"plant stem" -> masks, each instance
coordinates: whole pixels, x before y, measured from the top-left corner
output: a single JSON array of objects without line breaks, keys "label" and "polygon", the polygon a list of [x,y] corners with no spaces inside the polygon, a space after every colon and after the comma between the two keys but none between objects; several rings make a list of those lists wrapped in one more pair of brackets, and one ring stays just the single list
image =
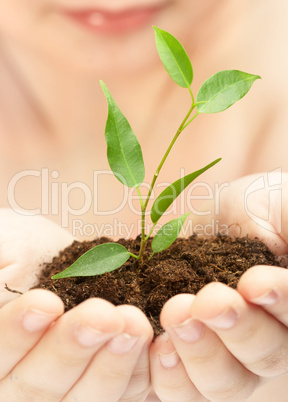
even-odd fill
[{"label": "plant stem", "polygon": [[188,88],[191,98],[192,104],[188,112],[179,127],[175,134],[164,155],[160,162],[160,163],[154,174],[144,205],[142,199],[140,199],[141,205],[141,241],[139,255],[139,260],[141,260],[145,249],[146,243],[151,234],[154,230],[155,224],[147,237],[145,237],[145,219],[147,206],[149,202],[155,183],[159,175],[160,171],[168,156],[173,146],[181,133],[197,116],[199,112],[196,112],[194,116],[187,122],[193,111],[196,105],[194,101],[194,97],[191,88]]},{"label": "plant stem", "polygon": [[136,188],[136,189],[139,199],[141,207],[141,209],[144,205],[141,193],[138,185]]},{"label": "plant stem", "polygon": [[198,116],[199,112],[196,112],[194,116],[193,114],[193,117],[183,126],[183,130]]},{"label": "plant stem", "polygon": [[145,249],[146,244],[145,233],[145,221],[146,209],[144,205],[142,205],[141,210],[141,241],[139,255],[139,260],[141,260]]},{"label": "plant stem", "polygon": [[156,181],[159,175],[160,171],[168,156],[174,144],[178,138],[181,133],[187,126],[198,114],[198,111],[193,118],[186,124],[185,124],[189,118],[195,106],[193,94],[191,90],[191,88],[189,88],[190,96],[191,94],[192,104],[189,110],[174,136],[163,157],[153,177],[148,193],[147,197],[144,204],[145,211],[146,209],[151,196],[152,191],[154,187]]},{"label": "plant stem", "polygon": [[151,252],[153,253],[149,256],[148,261],[150,261],[154,255],[155,253],[156,252]]},{"label": "plant stem", "polygon": [[143,235],[145,236],[141,235],[141,241],[139,254],[138,258],[140,262],[141,261],[146,245],[145,234]]},{"label": "plant stem", "polygon": [[129,251],[130,256],[134,257],[135,259],[139,260],[139,256],[136,255],[130,252]]},{"label": "plant stem", "polygon": [[152,228],[149,233],[146,237],[145,240],[147,241],[149,239],[153,232],[155,228],[156,224],[157,223],[154,223]]}]

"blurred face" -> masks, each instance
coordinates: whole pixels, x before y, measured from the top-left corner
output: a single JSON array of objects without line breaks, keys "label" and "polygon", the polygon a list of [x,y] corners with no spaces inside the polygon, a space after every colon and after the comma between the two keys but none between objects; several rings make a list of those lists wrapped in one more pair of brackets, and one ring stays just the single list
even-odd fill
[{"label": "blurred face", "polygon": [[148,68],[156,59],[156,52],[154,42],[154,34],[151,26],[155,25],[168,30],[185,43],[185,38],[191,38],[197,29],[197,23],[201,24],[201,31],[206,17],[215,7],[217,0],[0,0],[0,39],[9,46],[9,43],[26,50],[35,52],[46,61],[60,62],[70,68],[91,70],[98,73],[114,71],[131,73],[142,68]]}]

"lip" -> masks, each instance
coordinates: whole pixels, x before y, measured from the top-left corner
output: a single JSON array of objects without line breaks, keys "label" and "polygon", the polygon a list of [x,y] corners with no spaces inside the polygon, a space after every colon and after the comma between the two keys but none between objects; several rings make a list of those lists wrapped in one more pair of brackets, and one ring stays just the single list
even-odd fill
[{"label": "lip", "polygon": [[164,6],[153,6],[147,7],[133,8],[114,12],[101,9],[77,10],[63,10],[63,14],[89,30],[99,33],[112,35],[124,33],[138,29],[148,24],[161,9]]}]

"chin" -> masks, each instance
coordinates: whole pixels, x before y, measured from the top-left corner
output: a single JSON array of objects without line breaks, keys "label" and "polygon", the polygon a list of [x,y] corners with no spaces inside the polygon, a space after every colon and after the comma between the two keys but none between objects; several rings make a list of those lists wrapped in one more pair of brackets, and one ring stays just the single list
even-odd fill
[{"label": "chin", "polygon": [[[46,47],[46,57],[59,64],[58,69],[62,66],[71,71],[93,74],[102,76],[110,74],[114,76],[118,76],[138,74],[148,69],[159,61],[155,48],[153,33],[152,27],[147,40],[147,35],[139,36],[139,40],[135,36],[126,40],[122,38],[112,41],[105,40],[101,41],[70,40],[68,37],[65,42],[62,38],[62,43],[58,43],[57,48],[54,42]],[[41,46],[44,58],[45,47]]]}]

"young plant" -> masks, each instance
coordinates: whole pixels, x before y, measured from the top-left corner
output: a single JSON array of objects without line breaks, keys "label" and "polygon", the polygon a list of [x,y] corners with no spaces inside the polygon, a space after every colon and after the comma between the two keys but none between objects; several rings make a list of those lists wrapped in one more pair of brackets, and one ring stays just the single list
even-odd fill
[{"label": "young plant", "polygon": [[[104,82],[100,81],[101,86],[106,97],[108,105],[108,114],[105,131],[108,161],[111,169],[116,178],[125,186],[136,188],[141,206],[141,242],[139,254],[135,255],[130,252],[123,246],[117,243],[105,243],[97,246],[86,252],[68,268],[52,277],[52,279],[80,276],[91,276],[98,275],[115,270],[121,266],[131,257],[141,262],[147,241],[152,234],[158,221],[174,201],[191,182],[204,172],[219,162],[221,158],[215,160],[202,168],[179,179],[164,189],[154,202],[151,209],[150,217],[153,224],[150,232],[146,235],[146,213],[153,189],[161,169],[169,154],[175,142],[184,129],[201,113],[217,113],[223,111],[231,106],[245,95],[259,76],[236,70],[226,70],[217,73],[204,82],[200,89],[195,100],[191,88],[193,77],[193,70],[189,57],[180,42],[169,33],[154,26],[156,44],[159,56],[166,70],[175,83],[188,90],[191,98],[191,105],[160,162],[151,182],[148,194],[144,200],[139,189],[145,177],[145,169],[140,145],[128,121],[116,104]],[[149,258],[167,248],[176,240],[189,213],[187,213],[163,225],[152,240],[151,246],[153,251]]]}]

